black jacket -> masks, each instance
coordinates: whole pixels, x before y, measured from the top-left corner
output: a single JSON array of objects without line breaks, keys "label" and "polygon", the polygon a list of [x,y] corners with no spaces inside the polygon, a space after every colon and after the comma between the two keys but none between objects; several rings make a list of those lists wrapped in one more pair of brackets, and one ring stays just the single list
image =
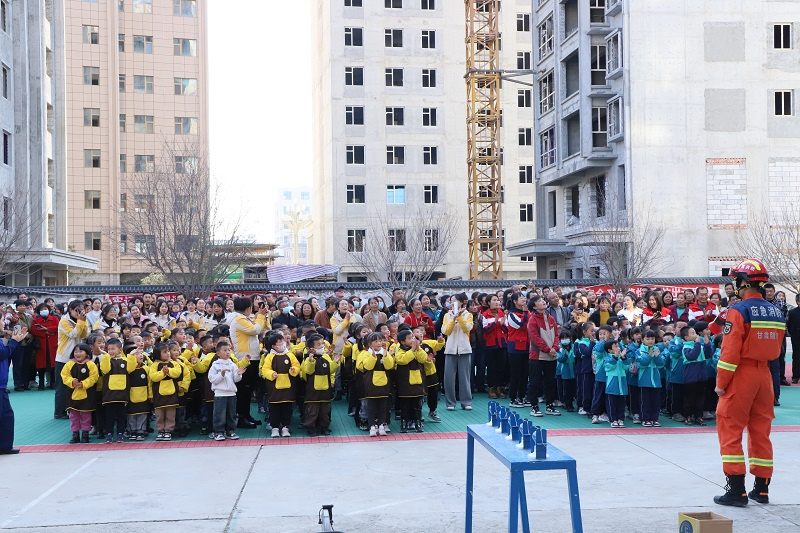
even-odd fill
[{"label": "black jacket", "polygon": [[796,339],[800,338],[800,307],[796,307],[788,312],[787,321],[787,332],[789,336]]}]

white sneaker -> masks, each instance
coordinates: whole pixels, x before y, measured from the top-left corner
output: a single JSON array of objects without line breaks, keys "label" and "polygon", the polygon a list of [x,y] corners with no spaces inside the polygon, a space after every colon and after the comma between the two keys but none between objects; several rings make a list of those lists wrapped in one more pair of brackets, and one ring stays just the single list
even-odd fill
[{"label": "white sneaker", "polygon": [[470,411],[472,410],[472,406],[470,405],[462,405],[462,409],[465,410]]},{"label": "white sneaker", "polygon": [[578,413],[580,415],[587,415],[587,412],[582,408],[583,407],[579,408]]},{"label": "white sneaker", "polygon": [[281,431],[281,436],[284,437],[290,437],[291,435],[288,427],[283,427]]},{"label": "white sneaker", "polygon": [[703,411],[703,416],[701,417],[705,420],[711,420],[716,418],[715,413],[709,412],[711,411]]},{"label": "white sneaker", "polygon": [[641,424],[641,420],[639,415],[638,414],[634,414],[633,417],[633,423],[636,424]]},{"label": "white sneaker", "polygon": [[608,414],[604,413],[600,415],[599,416],[599,420],[602,422],[609,422]]},{"label": "white sneaker", "polygon": [[276,438],[280,437],[280,429],[278,428],[273,428],[271,433],[271,437]]},{"label": "white sneaker", "polygon": [[370,437],[377,437],[378,435],[378,427],[373,425],[373,426],[370,427],[369,434]]},{"label": "white sneaker", "polygon": [[597,415],[593,415],[592,418],[591,423],[593,424],[597,424],[601,421],[599,421],[599,417]]},{"label": "white sneaker", "polygon": [[386,428],[382,423],[381,425],[379,425],[377,430],[379,436],[385,436],[387,435]]}]

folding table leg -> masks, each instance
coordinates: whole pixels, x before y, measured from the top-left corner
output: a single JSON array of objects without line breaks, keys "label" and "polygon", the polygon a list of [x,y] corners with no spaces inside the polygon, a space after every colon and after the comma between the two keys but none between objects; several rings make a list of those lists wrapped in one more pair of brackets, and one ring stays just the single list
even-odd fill
[{"label": "folding table leg", "polygon": [[509,502],[509,533],[517,533],[519,524],[519,515],[520,491],[525,489],[520,480],[522,474],[521,472],[511,471]]},{"label": "folding table leg", "polygon": [[577,478],[576,465],[573,464],[567,468],[568,485],[570,506],[573,533],[583,533],[581,513],[578,482]]},{"label": "folding table leg", "polygon": [[523,533],[530,533],[529,519],[528,514],[526,495],[526,491],[524,475],[524,471],[520,473],[519,499],[520,501],[520,509],[522,520],[522,527]]},{"label": "folding table leg", "polygon": [[474,465],[474,437],[468,434],[467,437],[467,463],[466,496],[466,506],[465,529],[465,533],[472,533],[473,503],[473,487]]}]

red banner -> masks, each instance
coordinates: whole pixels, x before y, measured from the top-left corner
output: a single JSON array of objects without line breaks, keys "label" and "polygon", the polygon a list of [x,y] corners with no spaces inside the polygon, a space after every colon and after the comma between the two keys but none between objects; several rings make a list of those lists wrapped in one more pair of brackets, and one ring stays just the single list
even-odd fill
[{"label": "red banner", "polygon": [[[692,289],[696,292],[699,287],[708,287],[711,294],[718,292],[724,296],[723,286],[719,285],[689,284],[683,285],[657,285],[658,288],[671,292],[674,297],[688,289]],[[582,290],[592,290],[596,293],[608,292],[614,297],[615,291],[613,287],[605,285],[595,285],[593,286],[578,286]],[[633,292],[638,296],[644,296],[644,286],[638,285],[632,285],[628,290]],[[655,286],[648,288],[657,288]]]}]

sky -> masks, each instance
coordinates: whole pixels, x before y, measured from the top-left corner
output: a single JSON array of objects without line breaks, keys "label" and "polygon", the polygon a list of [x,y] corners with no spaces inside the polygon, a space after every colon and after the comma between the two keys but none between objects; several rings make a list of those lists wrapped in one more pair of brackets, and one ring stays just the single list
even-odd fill
[{"label": "sky", "polygon": [[310,186],[312,179],[312,121],[311,0],[295,0],[280,3],[279,11],[274,0],[208,0],[208,35],[211,178],[221,183],[221,201],[224,211],[245,211],[241,235],[254,235],[261,242],[274,242],[277,189],[283,186]]}]

